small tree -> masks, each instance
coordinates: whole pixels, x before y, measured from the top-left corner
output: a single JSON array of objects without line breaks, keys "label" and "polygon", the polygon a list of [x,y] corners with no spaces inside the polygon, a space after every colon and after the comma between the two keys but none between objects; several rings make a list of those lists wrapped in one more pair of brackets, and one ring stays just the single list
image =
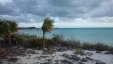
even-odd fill
[{"label": "small tree", "polygon": [[53,27],[53,20],[52,20],[48,17],[47,16],[44,20],[44,22],[41,28],[43,32],[43,51],[45,47],[45,36],[46,32],[51,32],[51,31]]},{"label": "small tree", "polygon": [[9,41],[9,45],[11,45],[11,35],[15,32],[17,31],[17,26],[16,22],[8,20],[0,20],[0,33],[2,37],[3,35],[4,39],[4,40],[8,40]]}]

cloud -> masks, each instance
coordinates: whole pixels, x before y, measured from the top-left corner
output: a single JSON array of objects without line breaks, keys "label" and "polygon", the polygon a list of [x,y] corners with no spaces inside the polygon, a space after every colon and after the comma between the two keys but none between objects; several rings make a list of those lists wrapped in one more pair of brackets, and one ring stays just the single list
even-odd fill
[{"label": "cloud", "polygon": [[[7,4],[9,4],[9,6],[5,5],[7,6],[2,7],[2,9],[3,11],[1,11],[2,12],[4,11],[5,12],[3,13],[8,12],[12,12],[10,11],[14,12],[22,14],[28,14],[28,13],[36,15],[43,16],[41,17],[48,15],[46,14],[50,14],[52,16],[67,17],[84,17],[84,16],[100,6],[100,4],[104,2],[104,0],[86,0],[88,1],[80,0],[40,0],[42,1],[36,0],[8,0],[12,2]],[[7,9],[8,11],[5,11],[3,10],[6,10]],[[5,2],[5,0],[4,0],[4,4]],[[7,0],[6,0],[7,2],[9,1]],[[7,8],[5,9],[3,8]],[[14,14],[16,13],[12,13]],[[17,11],[18,9],[18,12]]]},{"label": "cloud", "polygon": [[0,15],[7,15],[14,16],[19,14],[19,9],[17,9],[14,5],[12,0],[0,0]]},{"label": "cloud", "polygon": [[23,14],[18,15],[20,16],[15,16],[5,15],[1,15],[0,17],[5,19],[14,20],[17,22],[27,22],[25,23],[30,22],[39,22],[43,21],[43,18],[39,16],[30,14],[25,15]]},{"label": "cloud", "polygon": [[63,7],[72,6],[74,4],[72,4],[74,0],[49,0],[49,3],[53,5],[59,6],[60,8],[60,6]]},{"label": "cloud", "polygon": [[[85,28],[83,27],[89,28],[89,27],[93,28],[98,27],[113,27],[113,23],[112,19],[113,21],[113,17],[109,17],[99,18],[72,18],[70,19],[66,18],[52,17],[50,18],[55,20],[54,25],[55,28]],[[31,22],[27,23],[23,22],[25,23],[19,23],[19,26],[24,27],[30,27],[28,26],[34,27],[32,26],[36,27],[41,28],[42,24],[42,22]]]},{"label": "cloud", "polygon": [[113,8],[112,9],[113,4],[113,0],[86,0],[88,1],[84,0],[0,0],[0,18],[3,18],[15,20],[19,23],[22,22],[22,23],[25,22],[25,23],[34,22],[39,23],[43,21],[43,18],[47,17],[45,16],[49,16],[54,19],[55,19],[55,22],[60,22],[58,23],[62,22],[67,23],[65,22],[69,23],[72,22],[72,23],[80,21],[79,22],[83,21],[81,22],[86,22],[86,21],[90,23],[91,22],[98,22],[107,23],[105,22],[113,23],[113,12],[112,14]]},{"label": "cloud", "polygon": [[0,4],[5,5],[9,3],[12,3],[12,0],[0,0]]},{"label": "cloud", "polygon": [[101,3],[99,7],[89,13],[88,12],[89,16],[98,17],[102,17],[106,16],[113,17],[113,12],[112,14],[113,8],[112,9],[113,4],[113,0],[108,0],[104,1],[102,4]]}]

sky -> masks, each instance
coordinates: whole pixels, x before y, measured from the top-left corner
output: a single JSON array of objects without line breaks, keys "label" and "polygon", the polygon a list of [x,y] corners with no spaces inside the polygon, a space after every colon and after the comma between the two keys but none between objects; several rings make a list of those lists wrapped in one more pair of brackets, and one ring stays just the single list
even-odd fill
[{"label": "sky", "polygon": [[91,27],[113,27],[113,0],[0,0],[0,19],[6,19],[13,20],[17,22],[19,27],[36,27],[40,28],[42,25],[44,18],[49,16],[50,18],[54,20],[54,27],[61,28],[70,28]]}]

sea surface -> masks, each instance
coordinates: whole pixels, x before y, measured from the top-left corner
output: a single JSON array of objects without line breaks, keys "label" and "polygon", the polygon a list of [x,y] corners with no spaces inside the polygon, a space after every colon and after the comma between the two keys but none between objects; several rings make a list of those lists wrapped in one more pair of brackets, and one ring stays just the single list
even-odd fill
[{"label": "sea surface", "polygon": [[[52,38],[50,37],[54,34],[64,35],[63,36],[65,40],[71,39],[69,40],[78,40],[82,42],[96,43],[99,42],[104,43],[110,45],[112,45],[113,47],[113,28],[54,28],[50,33],[46,33],[46,37],[48,38]],[[21,33],[33,35],[38,35],[36,36],[42,37],[42,30],[40,29],[29,29],[25,30],[18,30],[19,33]]]}]

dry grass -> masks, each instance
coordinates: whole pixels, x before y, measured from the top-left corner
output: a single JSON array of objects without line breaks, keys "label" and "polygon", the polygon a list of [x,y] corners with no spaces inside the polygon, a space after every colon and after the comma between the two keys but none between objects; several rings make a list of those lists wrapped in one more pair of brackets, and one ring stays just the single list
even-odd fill
[{"label": "dry grass", "polygon": [[0,49],[0,59],[5,58],[6,58],[7,54],[7,51],[4,49]]}]

